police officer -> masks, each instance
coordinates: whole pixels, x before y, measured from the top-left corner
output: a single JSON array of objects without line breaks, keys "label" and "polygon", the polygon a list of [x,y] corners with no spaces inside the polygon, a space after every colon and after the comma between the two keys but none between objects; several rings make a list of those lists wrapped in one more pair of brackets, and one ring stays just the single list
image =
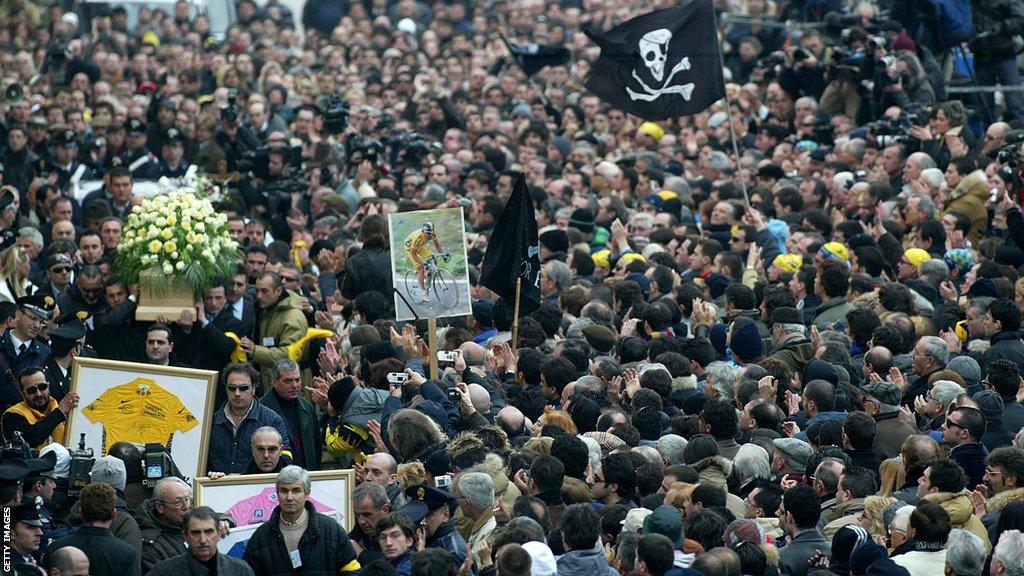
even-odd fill
[{"label": "police officer", "polygon": [[37,508],[44,537],[43,545],[45,546],[48,534],[57,527],[55,522],[56,518],[52,506],[57,488],[57,481],[53,474],[57,461],[57,453],[52,451],[43,456],[27,460],[26,464],[30,470],[29,475],[23,480],[22,493],[22,504]]},{"label": "police officer", "polygon": [[31,472],[24,460],[20,458],[12,457],[5,452],[3,459],[0,463],[0,506],[10,507],[18,505],[21,501],[22,495],[22,482]]},{"label": "police officer", "polygon": [[74,358],[80,355],[84,346],[84,341],[86,334],[86,325],[77,318],[63,324],[58,321],[59,326],[49,331],[50,346],[51,352],[42,366],[47,381],[50,387],[50,395],[59,402],[70,390],[71,382],[70,368]]},{"label": "police officer", "polygon": [[93,179],[94,175],[88,167],[80,163],[78,158],[79,150],[79,142],[77,134],[72,129],[64,129],[57,134],[52,147],[52,158],[57,167],[58,180],[57,185],[62,189],[67,189],[72,179],[81,169],[81,174],[77,177],[81,180]]},{"label": "police officer", "polygon": [[405,493],[410,500],[398,511],[408,517],[423,530],[427,547],[442,548],[453,555],[456,572],[467,558],[467,544],[461,535],[455,529],[454,512],[457,506],[457,501],[454,495],[447,491],[424,484],[410,486]]},{"label": "police officer", "polygon": [[184,177],[190,165],[185,158],[185,135],[176,127],[173,126],[166,131],[161,148],[161,159],[159,165],[161,177],[176,178]]},{"label": "police officer", "polygon": [[35,504],[20,504],[11,508],[11,535],[10,539],[12,559],[16,565],[22,563],[37,565],[34,555],[39,553],[43,532],[43,523],[40,517],[39,511]]},{"label": "police officer", "polygon": [[121,164],[131,171],[133,179],[156,180],[160,177],[159,163],[146,144],[147,140],[147,126],[141,119],[133,118],[125,122],[125,151],[121,158]]},{"label": "police officer", "polygon": [[0,412],[22,401],[18,376],[23,369],[30,366],[41,366],[51,352],[49,346],[38,338],[41,331],[52,316],[56,302],[51,296],[39,295],[22,296],[16,300],[17,307],[14,326],[6,331],[0,338]]}]

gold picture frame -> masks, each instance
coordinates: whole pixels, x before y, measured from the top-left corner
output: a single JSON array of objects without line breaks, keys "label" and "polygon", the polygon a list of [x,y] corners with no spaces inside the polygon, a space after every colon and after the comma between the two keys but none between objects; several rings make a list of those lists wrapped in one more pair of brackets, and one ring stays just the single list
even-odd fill
[{"label": "gold picture frame", "polygon": [[90,358],[74,358],[71,370],[72,376],[71,391],[80,394],[79,405],[68,416],[66,445],[73,449],[78,448],[82,433],[86,433],[85,446],[93,449],[96,458],[105,455],[105,449],[117,441],[126,440],[140,445],[147,439],[165,445],[171,440],[171,455],[181,474],[189,478],[204,476],[206,471],[208,447],[213,418],[217,373],[213,371]]},{"label": "gold picture frame", "polygon": [[[228,513],[234,510],[244,510],[243,518],[232,515],[239,527],[262,523],[256,519],[269,520],[273,508],[277,504],[265,501],[266,490],[275,488],[277,473],[245,475],[230,475],[215,479],[200,477],[193,479],[195,506],[208,506],[220,513]],[[337,512],[340,516],[339,520],[347,532],[353,528],[354,514],[352,500],[352,492],[356,483],[355,473],[353,469],[315,471],[309,472],[311,483],[310,497],[318,507],[318,511],[328,513]],[[265,504],[274,504],[267,510]]]}]

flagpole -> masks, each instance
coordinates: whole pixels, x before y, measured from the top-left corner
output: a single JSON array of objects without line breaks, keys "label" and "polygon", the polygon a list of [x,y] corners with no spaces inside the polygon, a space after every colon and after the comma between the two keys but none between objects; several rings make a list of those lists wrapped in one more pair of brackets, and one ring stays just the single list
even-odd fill
[{"label": "flagpole", "polygon": [[721,77],[722,81],[722,89],[727,108],[727,123],[729,127],[729,132],[736,163],[737,170],[744,198],[748,208],[751,207],[746,181],[740,163],[740,156],[735,129],[732,121],[730,100],[727,94],[724,72],[725,67],[723,54],[721,44],[721,40],[718,36],[717,17],[715,19],[715,30],[716,46],[720,65],[723,70]]},{"label": "flagpole", "polygon": [[514,315],[512,329],[512,336],[511,349],[514,355],[517,353],[517,340],[519,324],[520,308],[520,301],[522,277],[517,275],[514,308]]}]

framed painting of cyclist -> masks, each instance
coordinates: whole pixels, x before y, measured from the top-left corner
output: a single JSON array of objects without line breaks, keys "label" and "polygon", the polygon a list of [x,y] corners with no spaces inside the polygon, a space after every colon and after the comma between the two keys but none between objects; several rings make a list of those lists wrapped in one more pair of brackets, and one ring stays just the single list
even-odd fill
[{"label": "framed painting of cyclist", "polygon": [[388,214],[394,293],[396,315],[398,321],[457,316],[469,316],[472,312],[470,293],[463,211],[462,207]]}]

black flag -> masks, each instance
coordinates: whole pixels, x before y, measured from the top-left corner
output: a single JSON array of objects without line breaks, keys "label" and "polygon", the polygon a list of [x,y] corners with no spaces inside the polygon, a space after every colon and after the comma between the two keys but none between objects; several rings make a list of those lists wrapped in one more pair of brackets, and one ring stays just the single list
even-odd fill
[{"label": "black flag", "polygon": [[490,236],[482,265],[480,283],[502,297],[510,306],[514,304],[517,278],[522,278],[520,293],[520,317],[530,313],[540,308],[540,272],[538,228],[534,209],[524,176],[519,174],[510,197]]},{"label": "black flag", "polygon": [[583,30],[601,49],[601,56],[593,65],[586,83],[586,88],[617,108],[648,120],[661,120],[699,113],[724,96],[724,86],[712,0],[694,0],[684,6],[655,11],[630,20],[604,33],[588,30]]},{"label": "black flag", "polygon": [[527,77],[531,77],[545,67],[566,64],[571,60],[571,51],[563,46],[556,46],[532,44],[524,46],[513,43],[502,37],[511,55],[519,67],[526,73]]}]

